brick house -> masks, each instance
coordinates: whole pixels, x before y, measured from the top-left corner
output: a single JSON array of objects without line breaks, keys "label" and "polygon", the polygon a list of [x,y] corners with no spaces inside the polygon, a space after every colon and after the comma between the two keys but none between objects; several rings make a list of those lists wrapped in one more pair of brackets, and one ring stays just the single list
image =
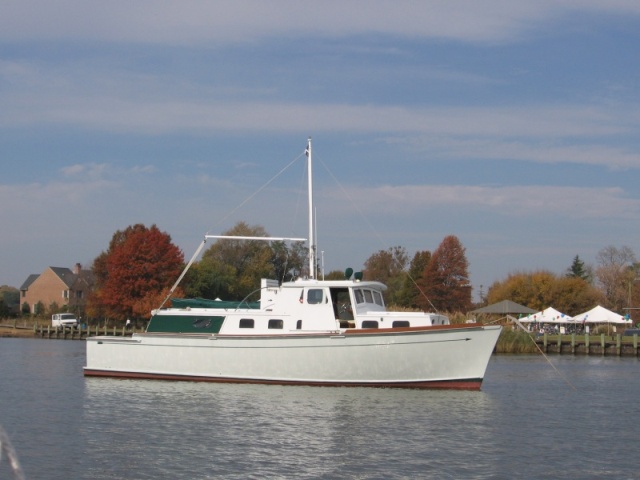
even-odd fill
[{"label": "brick house", "polygon": [[[84,315],[85,302],[94,284],[92,272],[81,268],[81,264],[77,263],[73,269],[61,267],[48,267],[40,274],[31,274],[20,288],[20,302],[22,311],[37,314],[50,313],[55,304],[58,311],[67,311],[75,313],[80,316]],[[44,311],[38,311],[40,304]]]}]

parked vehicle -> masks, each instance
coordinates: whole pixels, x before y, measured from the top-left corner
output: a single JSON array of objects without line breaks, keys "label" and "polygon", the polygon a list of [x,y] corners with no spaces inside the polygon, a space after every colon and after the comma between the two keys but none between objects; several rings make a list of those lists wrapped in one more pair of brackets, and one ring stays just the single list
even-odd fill
[{"label": "parked vehicle", "polygon": [[52,315],[52,327],[78,327],[78,321],[74,313],[61,313]]}]

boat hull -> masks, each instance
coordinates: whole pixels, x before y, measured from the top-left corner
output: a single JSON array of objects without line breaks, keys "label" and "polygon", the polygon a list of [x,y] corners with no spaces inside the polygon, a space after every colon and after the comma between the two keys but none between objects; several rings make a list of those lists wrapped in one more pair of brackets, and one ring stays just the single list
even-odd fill
[{"label": "boat hull", "polygon": [[242,383],[256,383],[290,385],[416,388],[437,388],[475,390],[480,389],[487,365],[500,332],[500,327],[475,325],[380,330],[364,330],[339,332],[262,336],[158,334],[138,334],[131,338],[95,337],[87,339],[87,365],[83,372],[87,376]]}]

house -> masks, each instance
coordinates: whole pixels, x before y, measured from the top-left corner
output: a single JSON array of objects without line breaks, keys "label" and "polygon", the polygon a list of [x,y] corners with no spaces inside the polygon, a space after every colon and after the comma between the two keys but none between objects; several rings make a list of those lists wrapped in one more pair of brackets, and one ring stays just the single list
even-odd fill
[{"label": "house", "polygon": [[92,272],[81,268],[81,264],[77,263],[73,269],[61,267],[48,267],[40,274],[30,274],[20,288],[20,300],[22,312],[34,314],[41,314],[56,311],[70,311],[82,316],[84,311],[86,299],[94,284]]}]

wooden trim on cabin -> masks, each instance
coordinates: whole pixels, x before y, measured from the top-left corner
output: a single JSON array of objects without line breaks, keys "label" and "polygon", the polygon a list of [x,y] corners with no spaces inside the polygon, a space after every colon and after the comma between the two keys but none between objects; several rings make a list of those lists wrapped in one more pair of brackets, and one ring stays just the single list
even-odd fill
[{"label": "wooden trim on cabin", "polygon": [[428,326],[406,327],[382,328],[368,328],[370,329],[354,328],[346,329],[343,333],[351,335],[355,334],[382,333],[413,332],[443,330],[466,330],[464,329],[475,330],[480,329],[484,327],[484,325],[479,323],[473,323],[471,324],[458,324],[438,325]]}]

